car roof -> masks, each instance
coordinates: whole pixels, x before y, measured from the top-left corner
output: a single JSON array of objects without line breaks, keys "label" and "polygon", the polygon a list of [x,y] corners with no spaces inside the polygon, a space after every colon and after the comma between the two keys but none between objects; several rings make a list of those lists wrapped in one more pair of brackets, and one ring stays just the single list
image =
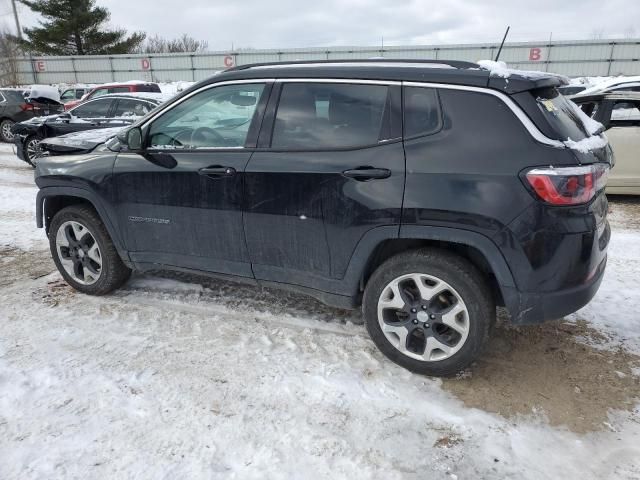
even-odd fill
[{"label": "car roof", "polygon": [[589,102],[596,101],[600,101],[604,99],[611,100],[621,100],[640,101],[640,92],[624,91],[620,91],[616,92],[604,92],[588,95],[579,95],[567,97],[573,101],[577,103]]},{"label": "car roof", "polygon": [[562,85],[563,81],[555,75],[538,72],[528,72],[512,70],[505,76],[494,73],[478,64],[469,62],[440,60],[391,59],[369,59],[365,60],[294,61],[290,62],[263,63],[243,65],[229,69],[196,85],[196,89],[206,84],[224,81],[265,78],[319,78],[390,81],[406,81],[436,83],[492,88],[511,93],[538,88]]}]

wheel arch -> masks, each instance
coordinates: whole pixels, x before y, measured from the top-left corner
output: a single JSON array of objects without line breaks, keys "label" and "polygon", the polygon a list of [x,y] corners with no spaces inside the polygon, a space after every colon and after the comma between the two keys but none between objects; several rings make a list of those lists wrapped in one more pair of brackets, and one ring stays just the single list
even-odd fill
[{"label": "wheel arch", "polygon": [[88,205],[94,209],[104,224],[115,246],[123,260],[128,259],[122,240],[110,216],[97,195],[90,191],[81,188],[71,187],[45,187],[38,191],[36,202],[36,223],[38,228],[44,228],[48,236],[50,223],[56,213],[67,206],[76,205]]},{"label": "wheel arch", "polygon": [[487,237],[477,232],[447,227],[413,226],[403,226],[396,237],[382,239],[374,245],[361,268],[360,281],[360,291],[362,292],[373,272],[387,259],[400,252],[422,248],[436,248],[451,251],[461,256],[478,268],[485,276],[498,304],[505,305],[511,310],[513,295],[515,284],[513,276],[504,257],[494,242]]}]

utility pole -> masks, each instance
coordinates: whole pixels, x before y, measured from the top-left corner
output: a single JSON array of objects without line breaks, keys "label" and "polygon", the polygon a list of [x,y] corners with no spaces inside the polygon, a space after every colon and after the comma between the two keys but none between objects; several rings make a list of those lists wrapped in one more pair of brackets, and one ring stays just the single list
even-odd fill
[{"label": "utility pole", "polygon": [[17,11],[16,0],[11,0],[14,18],[15,20],[17,35],[21,41],[23,37],[18,15]]}]

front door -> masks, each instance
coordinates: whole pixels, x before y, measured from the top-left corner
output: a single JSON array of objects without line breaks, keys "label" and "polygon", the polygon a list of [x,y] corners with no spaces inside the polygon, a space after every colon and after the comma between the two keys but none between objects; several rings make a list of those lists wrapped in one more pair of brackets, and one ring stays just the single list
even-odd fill
[{"label": "front door", "polygon": [[118,217],[131,258],[135,263],[160,264],[198,270],[251,277],[252,273],[244,237],[242,219],[243,171],[251,155],[256,136],[267,95],[268,87],[265,83],[250,83],[212,86],[185,98],[143,127],[146,149],[141,153],[122,153],[118,155],[114,169]]},{"label": "front door", "polygon": [[267,115],[264,124],[274,118],[273,125],[265,125],[260,135],[260,148],[251,158],[245,172],[246,194],[245,233],[254,273],[257,279],[296,284],[334,293],[351,294],[339,290],[352,254],[358,243],[368,231],[382,225],[399,225],[404,184],[404,154],[401,140],[400,105],[400,87],[396,85],[362,83],[298,82],[280,82],[279,92],[274,91],[267,111],[276,110],[275,115]]}]

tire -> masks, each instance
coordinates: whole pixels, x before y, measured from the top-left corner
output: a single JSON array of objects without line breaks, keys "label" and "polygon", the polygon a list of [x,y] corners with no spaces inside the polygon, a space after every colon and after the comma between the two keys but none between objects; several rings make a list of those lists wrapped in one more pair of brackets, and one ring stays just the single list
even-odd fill
[{"label": "tire", "polygon": [[[38,159],[32,154],[37,151],[37,146],[43,138],[33,135],[27,138],[24,142],[24,149],[23,149],[25,160],[28,163],[35,168],[35,161]],[[33,143],[34,145],[29,146]]]},{"label": "tire", "polygon": [[4,142],[9,143],[13,142],[14,136],[10,131],[15,122],[9,119],[3,119],[0,123],[0,140]]},{"label": "tire", "polygon": [[122,261],[103,223],[96,212],[92,207],[84,205],[74,205],[62,209],[53,217],[49,231],[50,250],[57,268],[67,283],[75,289],[81,292],[92,295],[104,295],[122,286],[130,276],[131,271]]},{"label": "tire", "polygon": [[395,363],[413,372],[431,376],[448,376],[456,374],[471,364],[480,354],[488,339],[490,327],[495,321],[496,315],[495,302],[485,279],[475,267],[464,259],[445,250],[435,249],[425,249],[402,253],[390,258],[377,268],[366,285],[363,301],[363,310],[365,322],[370,337],[383,354]]}]

